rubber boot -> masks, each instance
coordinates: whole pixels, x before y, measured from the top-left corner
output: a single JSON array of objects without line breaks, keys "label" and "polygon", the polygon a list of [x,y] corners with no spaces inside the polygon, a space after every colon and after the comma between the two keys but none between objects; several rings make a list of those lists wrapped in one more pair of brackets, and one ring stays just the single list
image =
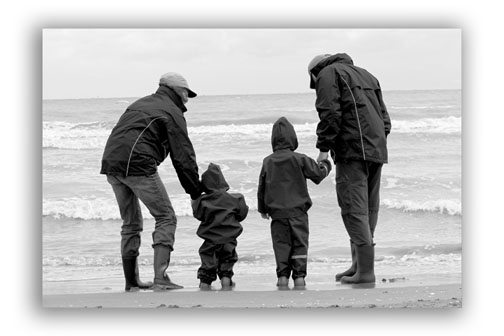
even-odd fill
[{"label": "rubber boot", "polygon": [[294,279],[294,289],[305,289],[306,283],[303,276],[298,278]]},{"label": "rubber boot", "polygon": [[150,289],[154,283],[150,282],[142,282],[139,277],[139,271],[137,259],[136,257],[132,258],[123,258],[122,260],[123,270],[125,278],[125,291],[135,291],[139,289]]},{"label": "rubber boot", "polygon": [[155,246],[154,249],[154,291],[161,291],[175,289],[180,289],[184,287],[179,285],[172,282],[166,272],[170,262],[171,249],[167,247],[163,246]]},{"label": "rubber boot", "polygon": [[207,291],[211,290],[211,284],[206,283],[204,282],[200,282],[199,287],[199,289],[203,291]]},{"label": "rubber boot", "polygon": [[352,263],[350,267],[346,271],[336,274],[335,279],[336,281],[340,281],[343,276],[352,276],[356,273],[357,269],[356,253],[355,246],[351,240],[350,241],[351,251]]},{"label": "rubber boot", "polygon": [[283,287],[281,288],[288,287],[289,279],[285,276],[280,276],[282,277],[278,277],[277,286],[278,287]]},{"label": "rubber boot", "polygon": [[357,265],[357,269],[356,273],[352,276],[345,276],[341,278],[341,283],[344,284],[375,283],[374,264],[374,246],[372,245],[370,246],[355,246],[356,252]]},{"label": "rubber boot", "polygon": [[228,289],[228,290],[233,288],[234,286],[235,288],[235,284],[230,277],[222,277],[221,280],[221,288],[225,290]]}]

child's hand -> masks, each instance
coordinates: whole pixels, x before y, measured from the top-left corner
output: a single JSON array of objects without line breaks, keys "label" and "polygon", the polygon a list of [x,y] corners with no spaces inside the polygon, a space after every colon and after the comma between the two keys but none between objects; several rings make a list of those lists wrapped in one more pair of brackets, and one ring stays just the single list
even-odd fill
[{"label": "child's hand", "polygon": [[268,219],[271,217],[266,213],[261,213],[261,217],[264,219]]},{"label": "child's hand", "polygon": [[318,157],[316,161],[318,162],[316,163],[319,163],[323,161],[328,159],[328,152],[319,152],[319,153]]}]

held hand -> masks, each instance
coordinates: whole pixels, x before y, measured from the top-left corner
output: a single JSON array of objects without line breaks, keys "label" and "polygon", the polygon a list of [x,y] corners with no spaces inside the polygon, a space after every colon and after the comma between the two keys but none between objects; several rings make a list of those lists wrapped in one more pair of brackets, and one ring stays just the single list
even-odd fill
[{"label": "held hand", "polygon": [[271,217],[269,215],[265,213],[261,213],[261,217],[264,219],[268,219]]},{"label": "held hand", "polygon": [[327,160],[328,158],[328,152],[320,152],[317,159],[317,163],[319,163],[324,160]]},{"label": "held hand", "polygon": [[196,205],[197,200],[191,200],[191,207],[194,209]]},{"label": "held hand", "polygon": [[325,172],[325,176],[326,178],[329,174],[329,172],[325,164],[323,163],[319,163],[319,167]]}]

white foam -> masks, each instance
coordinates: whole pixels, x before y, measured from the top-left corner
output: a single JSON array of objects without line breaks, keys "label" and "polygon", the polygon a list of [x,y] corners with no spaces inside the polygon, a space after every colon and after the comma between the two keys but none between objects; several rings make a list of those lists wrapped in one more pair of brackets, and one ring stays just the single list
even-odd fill
[{"label": "white foam", "polygon": [[392,120],[392,132],[403,133],[445,133],[447,134],[461,132],[461,118],[459,117],[449,116],[451,117],[439,118],[428,118],[409,121],[403,120]]},{"label": "white foam", "polygon": [[[100,220],[120,220],[120,214],[115,198],[81,198],[71,197],[60,199],[43,201],[43,215],[55,218],[71,218],[89,220],[93,219]],[[193,216],[190,198],[188,195],[170,195],[170,200],[177,216]],[[144,204],[140,202],[142,213],[144,219],[151,219],[153,218]],[[249,212],[257,208],[254,202],[248,199],[246,201],[249,207]]]},{"label": "white foam", "polygon": [[43,122],[43,147],[63,148],[72,149],[84,149],[103,148],[112,129],[108,129],[100,124],[95,123],[83,124],[75,124],[63,122]]},{"label": "white foam", "polygon": [[[121,219],[118,207],[115,199],[111,198],[76,198],[72,197],[63,199],[51,200],[43,200],[43,215],[58,218],[72,218],[88,220],[92,219],[107,220],[119,220]],[[181,196],[170,197],[171,202],[177,216],[192,216],[192,210],[189,196],[185,197]],[[141,202],[140,205],[144,219],[153,219],[148,210]]]},{"label": "white foam", "polygon": [[[43,146],[47,148],[90,149],[103,149],[112,128],[111,124],[97,122],[97,123],[74,124],[63,122],[43,122]],[[208,141],[207,137],[216,142],[235,142],[255,140],[259,141],[267,139],[269,141],[273,124],[266,123],[264,124],[228,124],[205,126],[188,127],[188,133],[197,141]],[[447,134],[461,132],[461,118],[452,116],[443,118],[429,118],[409,121],[403,120],[393,121],[393,133],[443,133]],[[306,123],[294,125],[298,139],[307,139],[316,137],[317,123]]]},{"label": "white foam", "polygon": [[382,204],[389,208],[401,210],[405,212],[415,212],[419,211],[430,212],[438,212],[442,214],[457,215],[461,215],[462,213],[461,203],[460,200],[454,199],[443,199],[430,201],[420,202],[415,202],[408,200],[397,200],[383,199]]},{"label": "white foam", "polygon": [[[43,201],[43,215],[55,218],[71,218],[89,220],[93,219],[98,220],[120,220],[120,214],[115,198],[92,197],[84,198],[69,197],[61,199]],[[170,195],[170,200],[177,216],[193,216],[190,198],[188,195]],[[151,219],[153,218],[144,204],[140,202],[142,213],[144,219]],[[246,200],[250,212],[257,209],[255,200],[247,199]]]},{"label": "white foam", "polygon": [[433,109],[435,110],[450,109],[458,107],[455,105],[434,105],[430,106],[420,105],[404,106],[396,105],[387,105],[387,109],[407,110],[409,109],[418,110]]}]

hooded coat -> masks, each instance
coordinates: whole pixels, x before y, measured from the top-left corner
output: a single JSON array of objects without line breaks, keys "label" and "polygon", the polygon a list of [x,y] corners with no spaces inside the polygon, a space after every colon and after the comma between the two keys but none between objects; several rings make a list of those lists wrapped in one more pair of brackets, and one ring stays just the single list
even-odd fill
[{"label": "hooded coat", "polygon": [[229,186],[226,181],[218,165],[210,163],[209,167],[202,175],[202,181],[203,189],[205,193],[194,202],[193,207],[193,216],[201,222],[196,234],[201,238],[210,241],[215,244],[224,244],[234,240],[242,233],[243,229],[240,222],[244,220],[248,213],[248,207],[245,202],[244,195],[237,193],[228,193]]},{"label": "hooded coat", "polygon": [[201,193],[198,171],[194,149],[188,135],[186,121],[183,113],[187,111],[180,98],[171,88],[160,85],[156,93],[137,100],[127,108],[112,131],[105,146],[100,174],[105,174],[125,176],[147,176],[156,173],[158,165],[164,161],[169,154],[181,184],[184,189],[193,199],[198,197]]},{"label": "hooded coat", "polygon": [[316,89],[317,95],[316,106],[320,121],[317,127],[317,147],[323,152],[331,151],[334,161],[361,160],[382,163],[388,163],[387,137],[391,130],[391,121],[382,97],[381,89],[378,80],[366,70],[353,65],[353,61],[345,52],[331,56],[320,61],[310,72],[316,79],[311,78],[311,87]]},{"label": "hooded coat", "polygon": [[273,125],[271,141],[273,153],[264,159],[259,179],[258,192],[258,212],[265,214],[269,214],[273,219],[297,217],[307,212],[312,204],[309,194],[306,180],[309,179],[318,185],[329,173],[331,166],[328,160],[322,163],[325,169],[319,165],[307,155],[295,152],[298,146],[297,137],[293,126],[285,117],[281,117]]}]

